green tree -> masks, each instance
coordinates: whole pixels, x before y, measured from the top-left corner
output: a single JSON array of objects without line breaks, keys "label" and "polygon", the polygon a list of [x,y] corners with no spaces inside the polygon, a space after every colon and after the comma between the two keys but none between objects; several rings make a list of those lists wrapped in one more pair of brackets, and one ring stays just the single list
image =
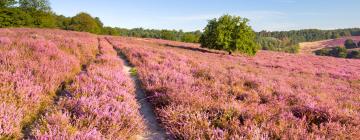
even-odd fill
[{"label": "green tree", "polygon": [[30,10],[37,10],[46,12],[50,12],[51,11],[50,2],[47,0],[19,0],[19,7],[23,9]]},{"label": "green tree", "polygon": [[21,27],[30,26],[32,23],[33,22],[31,16],[27,13],[19,9],[15,8],[2,8],[4,9],[0,9],[0,28],[9,27]]},{"label": "green tree", "polygon": [[331,39],[336,39],[340,37],[339,33],[333,32],[331,36]]},{"label": "green tree", "polygon": [[98,22],[90,15],[86,13],[80,13],[78,14],[72,18],[70,23],[69,28],[70,30],[81,31],[93,33],[100,33],[101,31],[101,27],[100,27]]},{"label": "green tree", "polygon": [[162,30],[161,33],[161,38],[167,40],[176,40],[176,36],[174,32],[172,31],[166,30]]},{"label": "green tree", "polygon": [[351,39],[348,39],[346,40],[344,46],[345,44],[346,49],[352,49],[357,47],[356,43]]},{"label": "green tree", "polygon": [[259,47],[255,41],[256,37],[256,34],[248,24],[249,20],[248,19],[237,16],[224,15],[218,19],[214,19],[209,21],[207,26],[205,27],[204,32],[200,39],[201,46],[207,48],[221,50],[225,50],[229,52],[230,55],[233,52],[240,52],[245,53],[251,55],[255,55]]},{"label": "green tree", "polygon": [[38,9],[37,11],[27,12],[30,13],[33,18],[33,26],[41,28],[53,28],[57,27],[57,21],[56,16],[49,12],[40,11]]},{"label": "green tree", "polygon": [[60,16],[56,16],[56,26],[61,29],[67,30],[71,30],[70,29],[69,27],[71,22],[71,18],[63,16],[64,15],[58,15]]},{"label": "green tree", "polygon": [[10,7],[14,6],[17,2],[16,0],[0,0],[0,8],[3,8]]}]

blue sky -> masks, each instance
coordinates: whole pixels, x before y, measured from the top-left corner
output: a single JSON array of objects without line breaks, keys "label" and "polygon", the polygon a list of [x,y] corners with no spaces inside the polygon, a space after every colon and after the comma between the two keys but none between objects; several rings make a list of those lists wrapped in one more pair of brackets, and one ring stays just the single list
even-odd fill
[{"label": "blue sky", "polygon": [[273,31],[276,30],[287,30],[312,28],[327,29],[356,27],[360,27],[360,0],[50,0],[51,5],[54,12],[67,16],[73,16],[80,12],[86,12],[101,19],[106,26],[129,28],[134,28],[139,27],[155,29],[182,29],[186,31],[202,30],[207,25],[207,20],[218,17],[226,13],[232,15],[236,15],[250,19],[250,24],[256,31],[265,30]]}]

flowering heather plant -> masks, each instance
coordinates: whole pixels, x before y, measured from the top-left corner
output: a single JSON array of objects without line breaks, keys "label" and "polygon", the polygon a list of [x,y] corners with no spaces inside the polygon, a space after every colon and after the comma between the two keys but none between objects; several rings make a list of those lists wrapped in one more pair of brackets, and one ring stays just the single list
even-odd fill
[{"label": "flowering heather plant", "polygon": [[254,57],[248,57],[240,55],[230,56],[223,52],[204,50],[193,44],[183,44],[170,41],[116,37],[109,37],[110,42],[125,54],[132,64],[136,66],[137,74],[148,94],[148,97],[156,109],[156,113],[167,130],[177,139],[355,139],[359,137],[360,121],[360,60],[352,60],[332,58],[261,51]]},{"label": "flowering heather plant", "polygon": [[53,110],[51,110],[37,122],[33,130],[33,136],[38,139],[47,139],[49,138],[62,139],[129,139],[141,134],[144,127],[143,121],[138,111],[139,107],[135,99],[134,86],[130,79],[122,71],[123,64],[118,57],[116,52],[108,42],[104,39],[99,39],[100,45],[99,44],[100,55],[91,63],[89,65],[86,70],[77,75],[72,83],[65,89],[64,94],[59,100]]},{"label": "flowering heather plant", "polygon": [[[0,94],[1,109],[0,114],[0,138],[22,138],[21,130],[31,124],[41,110],[43,110],[49,104],[51,104],[56,91],[61,82],[67,80],[80,71],[81,59],[90,59],[95,57],[97,40],[95,36],[89,34],[77,33],[55,30],[23,29],[0,29]],[[71,38],[77,39],[78,44],[83,44],[83,46],[72,45],[73,42],[65,42]],[[69,46],[66,51],[62,48]]]}]

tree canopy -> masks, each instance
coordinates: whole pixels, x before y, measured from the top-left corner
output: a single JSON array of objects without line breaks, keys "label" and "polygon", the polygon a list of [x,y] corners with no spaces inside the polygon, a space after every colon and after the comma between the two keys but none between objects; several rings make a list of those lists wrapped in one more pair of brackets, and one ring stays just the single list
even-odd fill
[{"label": "tree canopy", "polygon": [[80,13],[78,14],[72,18],[70,23],[69,28],[71,30],[79,31],[83,31],[93,33],[100,33],[101,31],[100,23],[94,18],[90,15],[86,13]]},{"label": "tree canopy", "polygon": [[46,12],[50,12],[51,11],[50,2],[47,0],[19,0],[19,7],[24,9],[31,10],[37,10]]},{"label": "tree canopy", "polygon": [[10,7],[14,6],[17,2],[16,0],[0,0],[0,8]]},{"label": "tree canopy", "polygon": [[224,15],[218,19],[214,19],[210,20],[205,28],[203,33],[200,39],[201,46],[207,48],[221,50],[225,50],[229,52],[229,53],[234,52],[240,52],[245,53],[251,55],[255,55],[259,47],[255,41],[256,35],[252,28],[248,24],[249,20],[245,18],[242,18],[238,16]]}]

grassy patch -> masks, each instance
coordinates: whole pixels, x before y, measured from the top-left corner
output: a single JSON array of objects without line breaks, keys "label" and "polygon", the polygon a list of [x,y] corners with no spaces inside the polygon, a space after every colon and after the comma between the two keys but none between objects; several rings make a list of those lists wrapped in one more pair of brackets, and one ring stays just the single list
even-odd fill
[{"label": "grassy patch", "polygon": [[131,76],[137,76],[137,69],[135,68],[131,68],[130,71]]}]

